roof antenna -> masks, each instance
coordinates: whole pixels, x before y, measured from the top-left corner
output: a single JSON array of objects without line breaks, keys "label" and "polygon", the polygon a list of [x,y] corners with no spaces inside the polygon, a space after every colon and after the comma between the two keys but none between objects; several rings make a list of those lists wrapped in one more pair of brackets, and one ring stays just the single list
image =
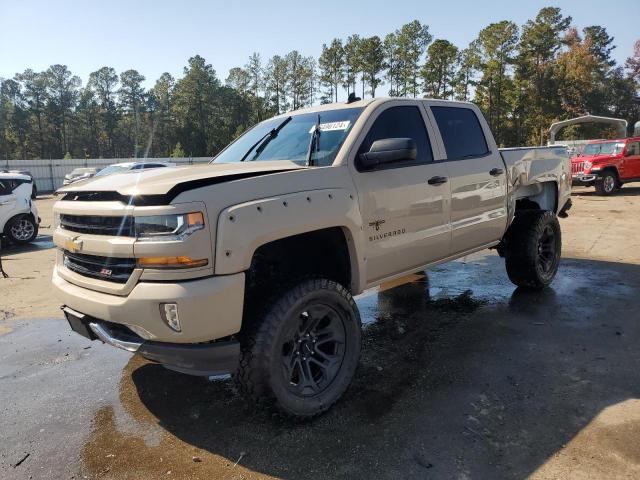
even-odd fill
[{"label": "roof antenna", "polygon": [[351,92],[348,97],[347,104],[350,104],[361,100],[361,98],[356,96],[355,92]]}]

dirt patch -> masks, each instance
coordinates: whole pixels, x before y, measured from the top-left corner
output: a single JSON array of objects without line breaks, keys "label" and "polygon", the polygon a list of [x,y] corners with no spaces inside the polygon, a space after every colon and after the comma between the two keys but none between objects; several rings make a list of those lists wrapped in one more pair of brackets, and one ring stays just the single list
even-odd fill
[{"label": "dirt patch", "polygon": [[0,304],[0,322],[14,319],[37,318],[48,318],[60,315],[60,303],[53,295],[51,284],[51,277],[55,263],[55,249],[52,242],[52,209],[55,198],[46,198],[36,200],[37,205],[41,219],[41,226],[38,238],[33,244],[21,247],[9,246],[2,249],[3,268],[10,278],[0,278],[0,291],[2,295],[2,304]]}]

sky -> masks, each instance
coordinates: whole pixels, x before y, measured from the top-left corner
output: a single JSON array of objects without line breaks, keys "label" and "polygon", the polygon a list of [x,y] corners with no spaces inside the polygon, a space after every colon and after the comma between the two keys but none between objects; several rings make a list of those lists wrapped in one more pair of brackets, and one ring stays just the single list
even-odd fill
[{"label": "sky", "polygon": [[381,37],[414,19],[427,24],[434,38],[444,38],[463,48],[488,24],[506,19],[521,25],[536,15],[540,8],[550,5],[560,7],[565,15],[570,15],[579,29],[589,25],[603,25],[615,39],[614,57],[621,65],[631,55],[634,42],[640,38],[640,0],[618,0],[612,3],[588,0],[547,1],[527,0],[469,1],[394,0],[390,1],[364,0],[276,1],[232,0],[224,1],[184,0],[180,1],[156,0],[82,0],[0,0],[0,77],[9,78],[27,68],[41,71],[56,63],[64,64],[86,84],[89,73],[105,65],[114,67],[118,73],[133,67],[145,76],[149,88],[165,70],[179,78],[189,57],[199,54],[212,64],[223,82],[230,68],[244,65],[251,52],[258,51],[265,62],[271,56],[296,49],[306,56],[319,56],[323,43],[355,33],[365,36],[377,35]]}]

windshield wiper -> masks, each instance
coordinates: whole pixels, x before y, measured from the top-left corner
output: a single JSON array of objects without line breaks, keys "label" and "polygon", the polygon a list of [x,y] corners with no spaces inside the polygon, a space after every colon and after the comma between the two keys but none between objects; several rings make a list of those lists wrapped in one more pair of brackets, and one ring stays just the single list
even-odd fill
[{"label": "windshield wiper", "polygon": [[292,116],[288,116],[281,124],[271,130],[250,147],[250,148],[243,156],[240,161],[245,161],[246,159],[253,150],[256,149],[256,152],[252,160],[255,160],[266,147],[270,141],[274,139],[278,134],[282,128],[292,120]]},{"label": "windshield wiper", "polygon": [[312,157],[314,151],[319,151],[319,142],[321,133],[320,126],[320,115],[318,114],[316,123],[312,132],[310,142],[308,148],[306,164],[308,166],[313,166]]}]

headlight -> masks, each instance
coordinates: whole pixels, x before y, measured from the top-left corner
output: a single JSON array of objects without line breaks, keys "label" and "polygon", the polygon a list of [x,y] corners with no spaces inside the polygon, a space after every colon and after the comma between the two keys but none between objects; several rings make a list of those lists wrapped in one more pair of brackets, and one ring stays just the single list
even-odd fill
[{"label": "headlight", "polygon": [[584,164],[584,169],[587,170],[591,169],[592,165],[593,166],[592,162],[588,161],[585,161]]},{"label": "headlight", "polygon": [[134,217],[136,236],[138,241],[180,241],[197,231],[204,229],[204,217],[202,212],[192,212],[194,213]]}]

